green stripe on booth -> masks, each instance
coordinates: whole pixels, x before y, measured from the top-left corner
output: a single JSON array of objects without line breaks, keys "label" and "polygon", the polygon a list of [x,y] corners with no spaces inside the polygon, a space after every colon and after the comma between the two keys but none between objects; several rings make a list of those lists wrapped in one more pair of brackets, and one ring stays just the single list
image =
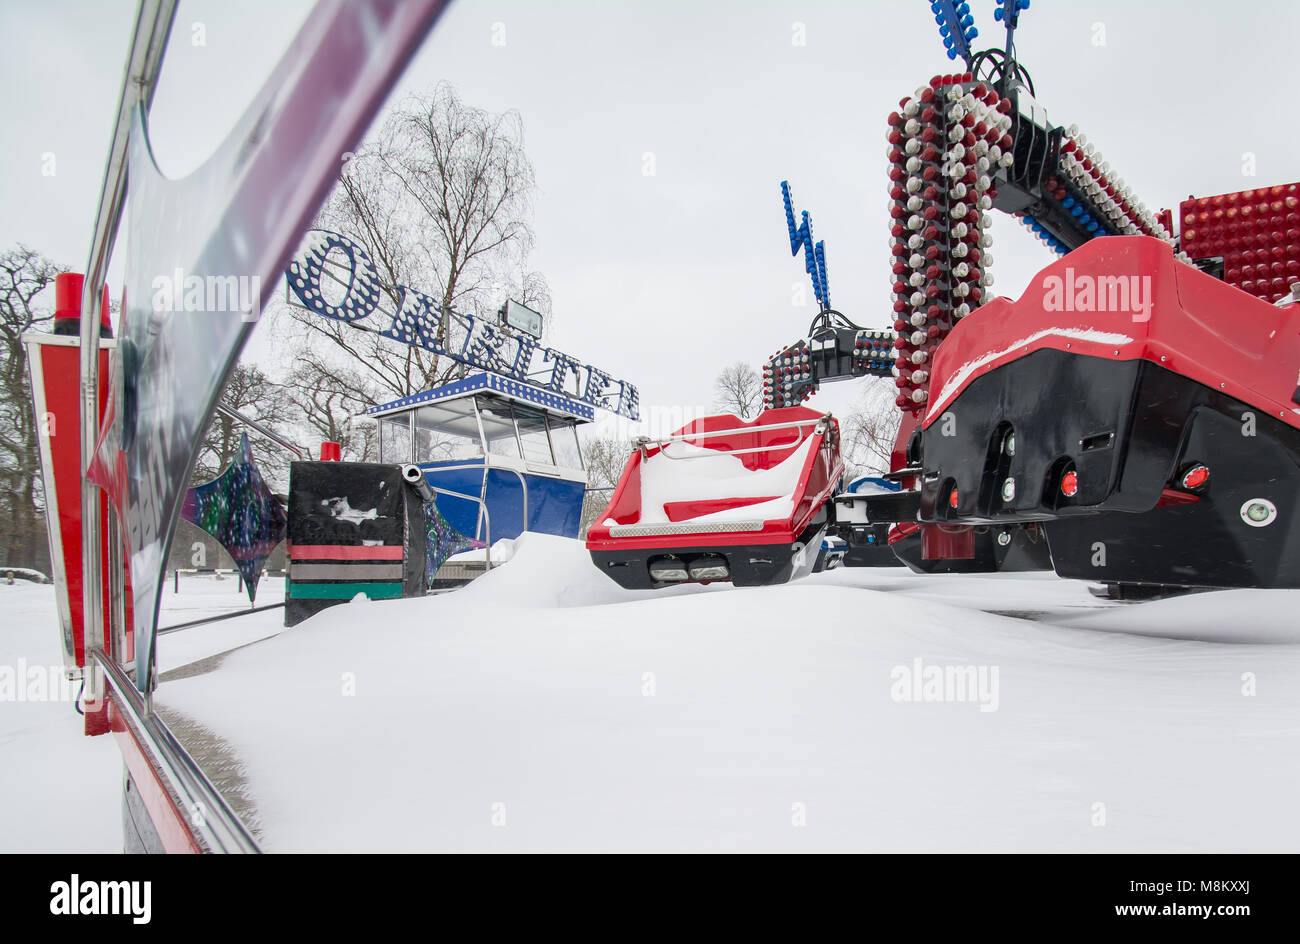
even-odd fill
[{"label": "green stripe on booth", "polygon": [[402,596],[403,585],[401,581],[389,582],[321,583],[317,584],[290,582],[288,588],[288,596],[293,599],[350,599],[360,593],[372,599],[398,598]]}]

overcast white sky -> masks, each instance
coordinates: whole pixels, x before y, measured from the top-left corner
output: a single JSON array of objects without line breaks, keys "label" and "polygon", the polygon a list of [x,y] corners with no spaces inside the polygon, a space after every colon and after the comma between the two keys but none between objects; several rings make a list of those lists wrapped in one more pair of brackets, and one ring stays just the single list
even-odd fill
[{"label": "overcast white sky", "polygon": [[[865,327],[890,323],[885,119],[898,100],[937,73],[951,70],[925,0],[754,2],[457,0],[431,35],[396,94],[450,80],[467,102],[495,111],[518,109],[539,184],[532,265],[548,276],[555,304],[552,344],[641,386],[643,404],[708,404],[717,368],[739,358],[755,363],[802,335],[815,308],[793,304],[793,288],[807,284],[801,260],[790,257],[778,186],[787,177],[825,242],[833,304]],[[1300,125],[1294,115],[1294,46],[1300,30],[1300,6],[1289,0],[1235,4],[1189,0],[1038,0],[1024,17],[1016,46],[1053,121],[1077,125],[1153,210],[1188,197],[1300,180]],[[0,152],[0,248],[22,242],[82,271],[135,9],[128,0],[0,0],[0,86],[9,102]],[[311,7],[301,0],[184,0],[180,6],[152,116],[154,148],[163,171],[178,177],[195,168],[227,133]],[[1052,255],[1007,218],[994,216],[995,291],[1015,297]],[[970,0],[981,32],[976,47],[1002,44],[992,19],[994,0]],[[247,356],[266,358],[267,340],[256,336]],[[1244,152],[1255,153],[1257,177],[1243,176]],[[55,176],[40,173],[46,153],[56,155]],[[807,45],[791,42],[796,22],[805,25]],[[493,46],[494,24],[504,24],[505,46]],[[646,152],[654,154],[655,176],[641,173]],[[207,45],[191,42],[201,22]]]}]

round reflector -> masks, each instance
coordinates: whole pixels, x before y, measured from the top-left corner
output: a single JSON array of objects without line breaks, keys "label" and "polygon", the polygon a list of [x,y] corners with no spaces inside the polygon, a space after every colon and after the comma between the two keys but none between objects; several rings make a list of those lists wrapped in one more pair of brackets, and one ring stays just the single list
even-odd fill
[{"label": "round reflector", "polygon": [[1060,485],[1060,490],[1063,496],[1070,498],[1074,497],[1078,491],[1078,476],[1076,470],[1071,470],[1063,474]]},{"label": "round reflector", "polygon": [[1186,470],[1182,476],[1181,481],[1182,487],[1186,489],[1196,489],[1205,485],[1210,475],[1210,471],[1206,465],[1197,464]]},{"label": "round reflector", "polygon": [[957,508],[959,501],[959,492],[955,487],[950,493],[948,501],[951,508]]}]

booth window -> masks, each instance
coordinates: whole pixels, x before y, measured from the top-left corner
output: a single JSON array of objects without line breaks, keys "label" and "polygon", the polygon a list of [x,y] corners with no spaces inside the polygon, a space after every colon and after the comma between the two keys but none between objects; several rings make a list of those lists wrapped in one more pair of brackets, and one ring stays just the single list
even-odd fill
[{"label": "booth window", "polygon": [[567,469],[580,470],[584,468],[580,443],[577,434],[577,425],[573,420],[550,416],[549,421],[551,442],[557,466]]},{"label": "booth window", "polygon": [[380,435],[380,461],[387,463],[408,463],[412,461],[411,412],[404,412],[393,416],[381,417],[379,421]]},{"label": "booth window", "polygon": [[414,411],[415,421],[415,461],[421,463],[448,462],[480,459],[482,454],[479,442],[477,423],[473,414],[472,403],[466,400],[421,407]]},{"label": "booth window", "polygon": [[521,459],[520,448],[509,401],[495,397],[481,396],[478,402],[480,416],[483,426],[483,434],[487,441],[488,452],[492,455],[515,459]]},{"label": "booth window", "polygon": [[551,449],[548,433],[545,413],[515,403],[514,414],[525,461],[532,464],[549,465],[556,465]]}]

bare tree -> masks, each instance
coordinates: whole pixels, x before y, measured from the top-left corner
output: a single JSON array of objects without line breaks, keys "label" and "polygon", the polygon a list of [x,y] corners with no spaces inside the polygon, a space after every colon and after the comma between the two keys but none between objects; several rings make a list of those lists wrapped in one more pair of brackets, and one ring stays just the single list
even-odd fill
[{"label": "bare tree", "polygon": [[626,464],[631,448],[629,442],[612,437],[590,437],[582,443],[582,452],[588,480],[581,517],[580,536],[585,536],[587,529],[608,504]]},{"label": "bare tree", "polygon": [[339,358],[323,358],[319,352],[308,349],[297,357],[285,383],[286,395],[301,417],[301,423],[317,439],[341,443],[344,458],[351,461],[375,461],[378,456],[377,428],[374,423],[357,423],[356,418],[369,406],[380,400],[372,381],[359,366],[340,362]]},{"label": "bare tree", "polygon": [[[283,485],[291,455],[253,430],[245,428],[232,418],[217,411],[205,432],[191,477],[192,485],[215,479],[235,457],[243,433],[247,432],[255,461],[265,479]],[[238,364],[222,393],[222,404],[257,422],[271,431],[291,441],[293,436],[284,436],[284,430],[289,418],[288,402],[283,389],[254,364]]]},{"label": "bare tree", "polygon": [[844,417],[841,427],[842,451],[845,460],[847,481],[862,475],[877,474],[889,471],[892,452],[901,421],[901,414],[894,401],[894,386],[889,378],[878,378],[869,382],[853,411]]},{"label": "bare tree", "polygon": [[738,361],[723,369],[715,379],[715,407],[734,414],[744,420],[750,419],[760,411],[762,403],[762,383],[760,373],[744,361]]},{"label": "bare tree", "polygon": [[11,565],[39,567],[48,573],[49,561],[44,524],[44,500],[39,452],[39,423],[33,409],[26,351],[20,337],[26,332],[43,329],[53,318],[53,314],[37,303],[38,298],[64,268],[20,243],[0,256],[0,439],[0,517],[6,537],[0,544],[0,561]]},{"label": "bare tree", "polygon": [[[390,310],[400,304],[399,286],[408,286],[438,297],[443,313],[438,335],[440,342],[448,339],[448,310],[484,315],[512,298],[550,317],[551,303],[547,282],[525,266],[534,239],[530,225],[535,177],[524,149],[522,123],[515,111],[497,115],[463,104],[452,87],[442,82],[428,95],[410,97],[395,109],[372,138],[344,164],[340,178],[316,225],[344,233],[364,245],[374,262]],[[464,375],[464,366],[419,347],[396,343],[370,332],[290,307],[295,346],[310,349],[293,364],[294,378],[308,389],[327,388],[334,397],[354,405],[404,397]]]}]

